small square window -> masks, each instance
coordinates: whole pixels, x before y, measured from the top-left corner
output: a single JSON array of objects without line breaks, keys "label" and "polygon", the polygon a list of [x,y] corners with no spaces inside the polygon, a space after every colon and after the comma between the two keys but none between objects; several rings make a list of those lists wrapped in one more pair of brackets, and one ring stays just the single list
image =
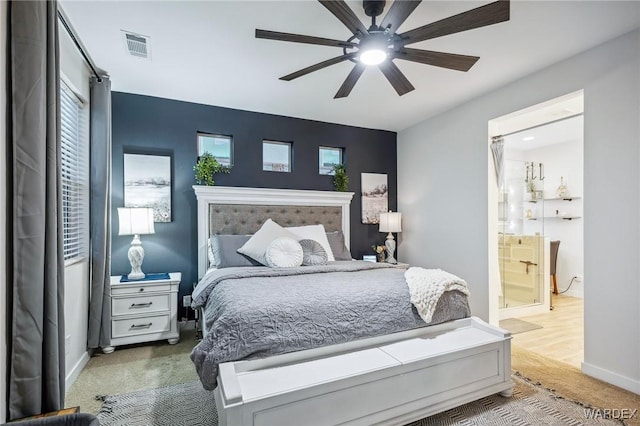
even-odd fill
[{"label": "small square window", "polygon": [[335,165],[342,164],[342,148],[320,147],[319,150],[319,175],[334,175],[333,166]]},{"label": "small square window", "polygon": [[291,150],[292,144],[287,142],[270,141],[264,140],[263,143],[263,170],[266,171],[287,172],[291,172]]},{"label": "small square window", "polygon": [[229,136],[210,134],[198,133],[198,157],[205,153],[208,153],[215,157],[220,164],[228,167],[232,166],[232,144],[233,138]]}]

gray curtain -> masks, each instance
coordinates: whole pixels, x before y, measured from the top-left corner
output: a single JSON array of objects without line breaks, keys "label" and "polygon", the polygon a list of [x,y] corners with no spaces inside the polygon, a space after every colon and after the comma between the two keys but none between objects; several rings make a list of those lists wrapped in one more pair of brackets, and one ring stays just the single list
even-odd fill
[{"label": "gray curtain", "polygon": [[111,332],[110,323],[110,298],[109,291],[110,269],[110,223],[111,147],[111,101],[110,80],[106,77],[99,78],[93,77],[91,81],[91,103],[90,153],[91,173],[90,177],[91,187],[91,231],[91,296],[89,312],[88,347],[93,348],[108,346]]},{"label": "gray curtain", "polygon": [[62,408],[64,400],[65,374],[64,324],[64,263],[62,245],[62,202],[59,175],[60,157],[59,69],[57,15],[57,1],[14,1],[8,3],[9,33],[8,88],[8,201],[8,312],[8,417],[14,419]]},{"label": "gray curtain", "polygon": [[492,138],[491,148],[493,156],[494,161],[494,165],[497,183],[498,187],[500,187],[502,180],[502,176],[504,165],[503,157],[504,145],[504,140],[502,136],[497,136]]}]

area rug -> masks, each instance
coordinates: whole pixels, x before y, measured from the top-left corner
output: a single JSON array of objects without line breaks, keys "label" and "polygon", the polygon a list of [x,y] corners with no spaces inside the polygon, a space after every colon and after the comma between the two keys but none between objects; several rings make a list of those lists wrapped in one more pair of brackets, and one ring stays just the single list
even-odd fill
[{"label": "area rug", "polygon": [[[583,404],[564,399],[553,392],[536,385],[519,376],[514,375],[515,389],[512,397],[506,398],[497,395],[493,395],[410,424],[416,426],[533,425],[620,425],[621,423],[597,416],[598,412]],[[144,426],[155,425],[159,426],[198,425],[217,426],[218,422],[213,393],[205,391],[197,380],[192,382],[121,395],[104,397],[104,403],[98,415],[101,426]]]},{"label": "area rug", "polygon": [[529,322],[514,318],[507,319],[499,321],[499,326],[504,329],[508,331],[512,334],[517,334],[543,328],[543,327],[537,324]]}]

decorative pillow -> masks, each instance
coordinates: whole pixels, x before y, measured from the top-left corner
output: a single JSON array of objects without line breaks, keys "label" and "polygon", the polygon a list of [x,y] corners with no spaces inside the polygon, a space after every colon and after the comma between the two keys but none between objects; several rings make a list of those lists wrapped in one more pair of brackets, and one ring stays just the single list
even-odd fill
[{"label": "decorative pillow", "polygon": [[237,250],[245,244],[251,237],[251,235],[213,235],[210,239],[210,254],[214,259],[213,263],[210,263],[210,267],[222,268],[246,266],[260,266],[260,263],[249,257],[237,252]]},{"label": "decorative pillow", "polygon": [[347,248],[345,244],[344,235],[342,231],[334,231],[332,232],[327,232],[326,235],[333,254],[336,261],[341,260],[352,260],[351,252]]},{"label": "decorative pillow", "polygon": [[321,224],[316,225],[312,225],[295,227],[290,227],[284,228],[296,235],[298,240],[305,239],[311,239],[316,241],[321,244],[327,254],[328,261],[334,261],[335,259],[328,241],[324,226]]},{"label": "decorative pillow", "polygon": [[285,236],[297,240],[296,236],[291,232],[282,227],[270,219],[267,219],[260,229],[241,247],[237,251],[242,254],[248,256],[262,264],[267,265],[265,254],[268,247],[276,238]]},{"label": "decorative pillow", "polygon": [[212,250],[212,242],[210,237],[207,242],[207,249],[208,265],[208,269],[210,268],[214,268],[216,267],[215,263],[215,257]]},{"label": "decorative pillow", "polygon": [[320,243],[314,240],[308,239],[304,239],[299,241],[300,246],[302,247],[303,253],[303,258],[302,265],[306,266],[317,265],[323,265],[327,263],[328,257],[326,252]]},{"label": "decorative pillow", "polygon": [[300,243],[295,238],[285,237],[279,237],[272,241],[267,248],[265,255],[266,262],[269,267],[278,267],[282,268],[289,267],[296,267],[301,265],[303,261],[303,250]]}]

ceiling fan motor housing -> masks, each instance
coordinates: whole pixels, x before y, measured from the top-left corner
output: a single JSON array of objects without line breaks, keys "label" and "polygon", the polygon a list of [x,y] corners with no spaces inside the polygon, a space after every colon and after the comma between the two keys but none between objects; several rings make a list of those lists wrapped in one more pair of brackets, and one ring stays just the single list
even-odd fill
[{"label": "ceiling fan motor housing", "polygon": [[364,10],[366,15],[370,17],[375,17],[381,15],[383,11],[385,6],[386,0],[363,0],[363,4]]}]

